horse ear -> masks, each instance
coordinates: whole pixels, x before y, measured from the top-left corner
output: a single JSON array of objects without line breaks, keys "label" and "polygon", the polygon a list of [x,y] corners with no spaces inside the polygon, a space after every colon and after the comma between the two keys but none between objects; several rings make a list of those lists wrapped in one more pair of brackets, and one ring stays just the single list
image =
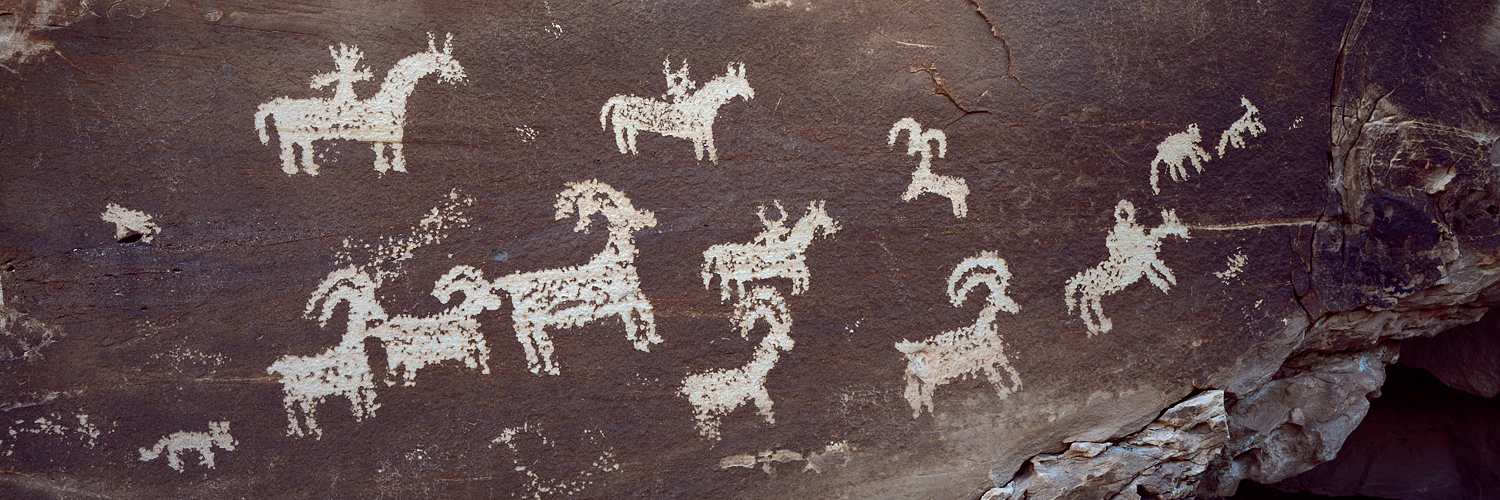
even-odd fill
[{"label": "horse ear", "polygon": [[738,75],[736,75],[742,78],[745,77],[745,66],[743,62],[739,65]]},{"label": "horse ear", "polygon": [[452,48],[451,43],[453,39],[453,33],[447,33],[445,40],[445,44],[443,48],[443,53],[446,55],[451,55]]},{"label": "horse ear", "polygon": [[435,45],[435,38],[433,33],[429,32],[427,33],[429,45],[429,52],[437,52]]}]

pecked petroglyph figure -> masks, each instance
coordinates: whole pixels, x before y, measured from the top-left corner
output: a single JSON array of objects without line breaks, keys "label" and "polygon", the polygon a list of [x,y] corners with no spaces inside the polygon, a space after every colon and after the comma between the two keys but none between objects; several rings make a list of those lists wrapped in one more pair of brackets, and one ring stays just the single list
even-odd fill
[{"label": "pecked petroglyph figure", "polygon": [[954,380],[984,373],[1002,398],[1021,388],[1021,379],[1004,354],[1004,345],[998,330],[998,312],[1018,313],[1021,307],[1005,294],[1011,275],[1005,263],[995,252],[985,251],[960,263],[950,275],[947,293],[953,306],[958,307],[964,303],[970,291],[981,285],[988,288],[987,300],[974,324],[940,334],[925,340],[897,342],[894,347],[907,356],[905,397],[913,409],[913,418],[920,417],[923,408],[933,412],[933,394],[938,387]]},{"label": "pecked petroglyph figure", "polygon": [[721,288],[721,300],[729,300],[731,283],[740,295],[745,294],[744,285],[746,281],[774,278],[783,278],[792,280],[792,294],[799,294],[809,287],[810,275],[805,260],[805,251],[815,237],[832,235],[840,229],[836,221],[829,216],[822,201],[810,202],[806,213],[790,229],[785,225],[789,215],[778,201],[773,201],[781,216],[778,220],[767,219],[764,206],[759,207],[757,214],[765,228],[751,243],[743,244],[731,243],[714,245],[704,252],[704,265],[701,273],[705,288],[709,288],[714,276],[719,276]]},{"label": "pecked petroglyph figure", "polygon": [[216,447],[228,451],[235,451],[236,440],[229,434],[229,421],[209,422],[209,432],[195,432],[179,431],[161,439],[151,448],[139,448],[140,461],[150,461],[165,455],[169,466],[180,473],[186,471],[181,456],[188,451],[196,451],[200,456],[200,464],[209,468],[215,468],[215,455],[212,448]]},{"label": "pecked petroglyph figure", "polygon": [[365,340],[372,337],[380,340],[386,351],[390,377],[401,377],[404,386],[413,386],[417,371],[426,366],[454,360],[488,375],[488,351],[476,317],[484,311],[498,309],[502,304],[480,272],[468,266],[457,266],[436,281],[432,295],[444,304],[450,303],[456,293],[463,292],[464,299],[433,316],[419,317],[404,315],[389,318],[375,295],[381,283],[379,273],[371,273],[350,265],[330,273],[319,286],[308,302],[306,314],[319,310],[318,323],[325,327],[340,303],[347,303],[346,332],[340,344],[314,356],[283,356],[268,368],[267,372],[279,374],[285,390],[284,404],[290,423],[289,435],[301,436],[308,432],[322,437],[315,419],[316,407],[331,396],[342,396],[350,400],[353,413],[357,420],[374,415],[376,409],[374,376],[368,364]]},{"label": "pecked petroglyph figure", "polygon": [[791,350],[795,344],[790,335],[792,320],[784,299],[774,287],[756,286],[735,305],[734,321],[742,337],[747,339],[758,321],[765,320],[769,330],[757,347],[750,362],[739,368],[712,371],[688,376],[680,393],[686,397],[693,406],[696,425],[701,435],[719,440],[719,428],[722,417],[752,401],[766,423],[774,424],[773,403],[765,387],[767,375],[779,359],[780,352]]},{"label": "pecked petroglyph figure", "polygon": [[649,346],[663,341],[656,333],[652,306],[640,290],[640,280],[634,265],[637,250],[634,245],[634,233],[657,224],[651,211],[635,209],[624,193],[596,180],[567,184],[568,188],[557,196],[555,219],[575,216],[579,219],[574,231],[587,232],[593,215],[602,214],[607,221],[609,237],[604,249],[583,265],[513,274],[495,279],[492,286],[503,290],[511,296],[515,332],[524,349],[531,373],[556,375],[560,372],[553,359],[553,346],[546,328],[572,328],[617,315],[624,324],[626,336],[638,350],[649,352]]},{"label": "pecked petroglyph figure", "polygon": [[283,171],[290,175],[298,173],[299,156],[302,170],[311,175],[319,173],[313,147],[314,141],[343,139],[371,143],[375,155],[374,168],[381,173],[391,170],[406,172],[402,144],[406,112],[406,101],[422,77],[436,72],[440,82],[455,84],[465,80],[464,68],[451,56],[452,34],[448,35],[441,50],[436,47],[434,37],[429,33],[429,50],[408,56],[393,65],[377,93],[368,99],[358,99],[351,84],[372,78],[371,69],[358,67],[362,54],[356,47],[340,44],[339,49],[329,48],[338,71],[314,76],[310,85],[312,89],[322,89],[334,83],[334,97],[326,99],[319,98],[297,99],[282,97],[260,105],[255,116],[255,125],[262,144],[269,144],[270,138],[266,130],[266,118],[274,117],[280,145]]},{"label": "pecked petroglyph figure", "polygon": [[1267,130],[1259,118],[1259,111],[1247,98],[1242,96],[1241,104],[1247,111],[1221,134],[1217,149],[1217,154],[1221,158],[1225,155],[1228,147],[1245,148],[1246,146],[1243,134],[1248,133],[1254,138]]},{"label": "pecked petroglyph figure", "polygon": [[1189,239],[1188,229],[1171,210],[1162,210],[1163,225],[1149,230],[1135,221],[1136,209],[1128,200],[1120,200],[1113,213],[1117,223],[1105,239],[1109,254],[1107,260],[1074,276],[1065,284],[1065,299],[1069,312],[1078,310],[1089,331],[1089,336],[1110,331],[1113,325],[1102,309],[1102,298],[1123,290],[1144,277],[1164,293],[1177,283],[1171,270],[1157,256],[1163,239],[1169,235]]},{"label": "pecked petroglyph figure", "polygon": [[713,125],[720,107],[736,96],[748,100],[754,98],[754,91],[746,80],[744,63],[728,65],[725,75],[716,77],[694,92],[690,92],[698,85],[688,78],[688,67],[685,61],[679,72],[671,72],[669,60],[664,62],[663,72],[666,76],[668,89],[663,97],[668,102],[634,95],[617,95],[609,99],[600,111],[601,128],[608,130],[610,120],[614,125],[613,131],[619,152],[637,154],[636,137],[641,130],[655,132],[664,136],[688,139],[693,143],[696,159],[701,161],[706,147],[711,162],[717,162],[717,155],[713,140]]},{"label": "pecked petroglyph figure", "polygon": [[902,130],[908,132],[908,147],[907,154],[913,156],[920,155],[919,167],[913,172],[911,182],[902,196],[903,201],[911,201],[924,193],[933,193],[950,199],[953,212],[956,217],[963,218],[967,213],[966,197],[969,193],[966,181],[962,178],[934,174],[931,170],[931,161],[934,149],[932,144],[936,144],[937,157],[942,158],[946,156],[946,135],[942,130],[930,129],[923,131],[921,125],[909,116],[898,121],[889,131],[888,146],[894,146]]},{"label": "pecked petroglyph figure", "polygon": [[304,315],[308,316],[323,303],[318,325],[325,326],[340,302],[348,303],[346,330],[340,343],[321,353],[309,356],[284,355],[267,368],[268,373],[279,374],[284,393],[284,406],[289,422],[288,435],[303,436],[309,432],[321,438],[322,432],[317,425],[315,416],[317,407],[332,396],[342,396],[350,401],[352,414],[357,421],[372,416],[379,406],[375,401],[375,388],[365,349],[366,325],[385,320],[386,314],[374,295],[380,284],[380,279],[351,265],[330,273],[318,287],[309,301]]},{"label": "pecked petroglyph figure", "polygon": [[1159,194],[1158,182],[1159,178],[1158,166],[1165,166],[1174,182],[1186,179],[1189,174],[1186,167],[1189,161],[1198,172],[1204,172],[1202,161],[1206,161],[1212,158],[1199,144],[1201,140],[1201,134],[1197,124],[1190,124],[1184,132],[1173,134],[1164,139],[1157,147],[1157,154],[1152,162],[1150,172],[1150,182],[1154,193]]}]

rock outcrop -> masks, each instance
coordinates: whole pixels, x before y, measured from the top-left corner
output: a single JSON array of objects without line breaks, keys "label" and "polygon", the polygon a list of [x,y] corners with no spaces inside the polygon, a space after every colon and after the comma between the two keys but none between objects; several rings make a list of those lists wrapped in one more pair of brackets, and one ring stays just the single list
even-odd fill
[{"label": "rock outcrop", "polygon": [[[131,0],[100,4],[35,0],[0,8],[0,496],[283,497],[932,498],[1207,498],[1232,494],[1240,480],[1281,481],[1333,458],[1368,411],[1402,342],[1446,360],[1450,340],[1411,341],[1478,320],[1500,301],[1500,104],[1496,1],[1029,2],[683,1],[571,3],[226,1],[207,3]],[[1442,375],[1484,392],[1494,382],[1467,368]]]}]

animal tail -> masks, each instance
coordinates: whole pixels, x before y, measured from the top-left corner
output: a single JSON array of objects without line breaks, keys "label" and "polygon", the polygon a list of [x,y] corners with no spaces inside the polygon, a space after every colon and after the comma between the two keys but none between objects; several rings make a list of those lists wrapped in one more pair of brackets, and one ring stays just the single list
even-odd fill
[{"label": "animal tail", "polygon": [[269,137],[265,129],[266,119],[271,113],[267,106],[263,105],[259,107],[259,108],[255,116],[255,122],[257,131],[262,144],[264,145],[269,143]]}]

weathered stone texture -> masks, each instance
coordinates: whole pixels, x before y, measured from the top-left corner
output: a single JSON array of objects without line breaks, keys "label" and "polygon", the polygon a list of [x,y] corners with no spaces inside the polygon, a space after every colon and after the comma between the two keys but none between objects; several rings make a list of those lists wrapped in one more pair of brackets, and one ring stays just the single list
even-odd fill
[{"label": "weathered stone texture", "polygon": [[991,492],[1178,497],[1229,495],[1240,479],[1281,480],[1331,458],[1377,394],[1396,342],[1476,321],[1500,300],[1499,104],[1500,44],[1495,1],[1021,2],[700,1],[592,2],[63,2],[31,0],[0,6],[0,470],[4,494],[126,497],[280,497],[977,498]]}]

